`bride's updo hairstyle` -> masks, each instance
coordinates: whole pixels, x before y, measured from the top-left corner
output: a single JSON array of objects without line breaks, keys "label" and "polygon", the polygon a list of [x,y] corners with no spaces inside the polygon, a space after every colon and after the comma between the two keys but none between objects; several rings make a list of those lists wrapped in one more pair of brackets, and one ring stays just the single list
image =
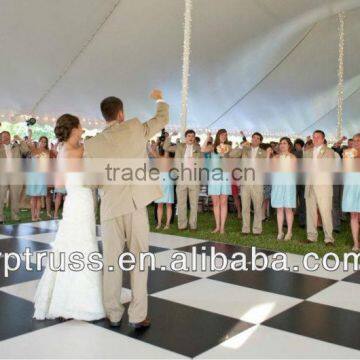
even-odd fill
[{"label": "bride's updo hairstyle", "polygon": [[79,118],[73,115],[69,114],[65,114],[61,116],[60,116],[57,120],[54,132],[55,132],[55,135],[59,142],[66,142],[69,138],[73,129],[78,128],[80,124],[80,122]]}]

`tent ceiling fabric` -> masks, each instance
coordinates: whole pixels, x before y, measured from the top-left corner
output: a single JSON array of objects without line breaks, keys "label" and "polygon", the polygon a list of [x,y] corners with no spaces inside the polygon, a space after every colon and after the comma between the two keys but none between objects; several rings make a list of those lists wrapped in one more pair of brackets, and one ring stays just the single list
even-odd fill
[{"label": "tent ceiling fabric", "polygon": [[[213,125],[214,129],[218,128],[272,131],[307,134],[319,126],[335,136],[337,114],[336,110],[338,46],[338,26],[336,13],[346,10],[345,31],[345,86],[344,129],[345,135],[350,135],[359,130],[360,94],[360,0],[194,0],[188,126],[204,129],[246,94],[236,106]],[[40,103],[36,110],[37,115],[55,117],[64,112],[70,112],[88,119],[101,119],[99,103],[104,96],[117,95],[125,101],[127,117],[137,116],[145,120],[153,114],[153,104],[148,98],[149,91],[155,87],[162,88],[171,106],[171,125],[178,125],[181,99],[181,71],[184,0],[122,0],[108,19],[89,43],[90,38],[116,4],[117,0],[0,0],[1,7],[0,16],[0,112],[28,113],[54,83],[74,58],[75,62],[47,96]],[[89,42],[78,58],[79,51]]]}]

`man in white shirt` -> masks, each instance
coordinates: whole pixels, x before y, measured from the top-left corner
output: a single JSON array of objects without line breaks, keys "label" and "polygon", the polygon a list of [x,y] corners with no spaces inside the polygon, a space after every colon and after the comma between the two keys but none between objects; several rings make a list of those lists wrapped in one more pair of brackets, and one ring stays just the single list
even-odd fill
[{"label": "man in white shirt", "polygon": [[[197,230],[197,224],[198,202],[200,186],[200,179],[195,179],[195,168],[199,165],[197,160],[202,156],[200,145],[195,142],[195,133],[192,129],[185,132],[185,142],[181,143],[179,142],[175,145],[170,145],[170,137],[167,137],[163,146],[165,151],[175,153],[176,163],[179,170],[176,189],[178,213],[178,226],[179,230],[186,230],[189,225],[190,230]],[[190,215],[188,220],[187,213],[187,204],[188,198],[190,203]],[[184,166],[180,166],[182,162]]]},{"label": "man in white shirt", "polygon": [[[334,244],[333,231],[332,211],[333,191],[333,187],[331,183],[331,178],[328,173],[320,172],[311,177],[306,185],[305,192],[307,219],[307,239],[304,243],[312,243],[317,241],[318,235],[317,229],[318,219],[318,210],[319,210],[325,237],[324,240],[326,245],[330,246]],[[319,169],[328,164],[325,163],[330,159],[334,159],[335,155],[333,150],[327,147],[325,143],[325,136],[324,132],[320,130],[316,130],[313,134],[313,138],[314,148],[304,152],[304,159],[313,159],[312,161],[318,164],[307,163],[310,169]]]},{"label": "man in white shirt", "polygon": [[[258,179],[257,183],[252,185],[242,185],[241,188],[242,210],[242,216],[243,220],[242,233],[245,234],[250,234],[250,214],[251,202],[253,203],[254,213],[254,217],[252,230],[253,234],[257,235],[262,233],[262,207],[264,199],[264,186],[258,183],[260,179]],[[252,136],[251,146],[243,149],[242,154],[242,158],[259,159],[259,161],[266,158],[266,151],[260,148],[260,146],[263,140],[263,136],[259,133],[254,133]]]},{"label": "man in white shirt", "polygon": [[[18,135],[14,136],[15,143],[11,145],[11,134],[7,131],[3,131],[0,135],[0,159],[11,159],[20,158],[24,155],[28,154],[30,150],[26,142],[22,140]],[[14,222],[19,220],[18,214],[19,208],[19,203],[22,185],[1,184],[0,187],[0,223],[4,223],[5,220],[4,215],[4,205],[6,197],[8,191],[10,192],[11,212],[11,218]],[[5,169],[0,169],[0,174],[5,175]],[[1,162],[1,167],[5,166],[5,162]]]},{"label": "man in white shirt", "polygon": [[241,149],[235,149],[230,152],[230,157],[240,157],[244,159],[252,159],[250,160],[245,160],[246,164],[245,167],[252,167],[256,169],[256,183],[252,184],[241,184],[242,217],[243,221],[242,226],[242,233],[245,235],[250,234],[251,228],[250,220],[251,206],[251,202],[253,203],[254,213],[254,217],[252,230],[253,234],[258,235],[262,233],[262,208],[264,197],[264,188],[260,174],[257,170],[257,167],[262,167],[262,159],[266,159],[268,153],[260,147],[263,140],[262,134],[255,132],[252,136],[251,146],[245,146]]}]

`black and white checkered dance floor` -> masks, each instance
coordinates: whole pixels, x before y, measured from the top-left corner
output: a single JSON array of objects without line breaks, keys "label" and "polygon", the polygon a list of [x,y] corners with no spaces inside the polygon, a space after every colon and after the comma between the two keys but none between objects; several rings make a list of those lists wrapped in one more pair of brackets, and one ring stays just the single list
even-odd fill
[{"label": "black and white checkered dance floor", "polygon": [[[360,272],[344,271],[327,272],[322,268],[310,275],[301,266],[298,272],[286,271],[277,272],[269,269],[263,272],[235,272],[229,269],[215,273],[198,269],[186,273],[156,270],[149,275],[149,313],[153,325],[145,331],[136,331],[130,328],[125,318],[120,328],[109,328],[106,320],[93,323],[74,321],[33,321],[33,297],[41,273],[27,271],[23,268],[4,278],[4,256],[0,260],[0,358],[171,358],[190,357],[213,358],[360,358]],[[10,226],[0,226],[0,252],[20,252],[29,246],[34,252],[49,249],[57,226],[55,221]],[[178,248],[190,255],[192,246],[196,246],[199,254],[212,245],[229,256],[237,251],[248,252],[250,249],[186,238],[152,233],[150,243],[159,267],[168,264],[171,254]],[[301,256],[289,254],[289,264],[300,264]],[[130,290],[125,289],[122,301],[127,304],[131,295]],[[128,287],[128,279],[123,286]]]}]

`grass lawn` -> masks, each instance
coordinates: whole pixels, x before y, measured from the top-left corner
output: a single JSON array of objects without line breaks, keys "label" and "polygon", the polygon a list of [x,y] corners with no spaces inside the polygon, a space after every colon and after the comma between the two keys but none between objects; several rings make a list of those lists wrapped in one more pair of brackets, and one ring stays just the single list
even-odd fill
[{"label": "grass lawn", "polygon": [[[340,234],[334,234],[335,238],[335,247],[331,248],[325,246],[323,240],[323,233],[319,230],[319,241],[314,244],[301,244],[300,241],[306,239],[306,232],[295,223],[293,230],[293,239],[288,242],[281,242],[276,240],[277,232],[276,219],[274,215],[271,220],[263,223],[263,234],[258,236],[250,235],[245,236],[241,234],[241,222],[236,218],[235,214],[229,214],[228,220],[226,226],[226,234],[223,235],[210,233],[212,232],[214,225],[213,213],[199,213],[198,218],[198,231],[178,231],[176,221],[167,231],[155,229],[154,212],[154,208],[149,205],[149,215],[151,231],[156,232],[160,232],[165,234],[196,238],[201,239],[247,246],[256,246],[257,248],[288,252],[296,254],[305,254],[309,252],[315,252],[321,257],[328,252],[335,252],[341,259],[344,253],[350,251],[352,247],[352,240],[349,223],[342,223],[342,230]],[[21,222],[26,223],[31,222],[31,214],[29,210],[20,211]],[[42,220],[49,220],[43,210],[42,215]],[[8,208],[5,213],[7,219],[11,218]],[[15,222],[7,221],[6,224],[12,224]]]},{"label": "grass lawn", "polygon": [[323,240],[324,236],[320,229],[318,242],[313,244],[303,244],[299,242],[306,239],[306,230],[302,229],[295,222],[293,230],[293,238],[290,242],[276,241],[277,233],[276,217],[273,215],[271,221],[263,222],[263,234],[258,236],[241,234],[241,222],[236,218],[235,214],[229,214],[226,226],[226,234],[223,235],[210,233],[214,227],[213,213],[198,213],[198,231],[179,231],[177,228],[176,220],[167,231],[155,229],[154,212],[153,208],[149,206],[149,215],[152,232],[160,232],[165,234],[196,238],[246,246],[255,246],[258,248],[280,251],[303,255],[310,252],[316,252],[320,257],[329,252],[334,252],[342,259],[344,253],[351,251],[353,245],[349,222],[342,223],[342,230],[340,234],[334,234],[335,240],[335,247],[326,247]]},{"label": "grass lawn", "polygon": [[[19,211],[20,223],[31,223],[31,211],[26,209],[23,209]],[[8,225],[14,224],[18,224],[19,222],[14,221],[10,220],[11,218],[10,209],[5,209],[4,212],[5,219],[5,224]],[[46,212],[46,211],[43,210],[41,213],[41,221],[50,220],[52,220],[47,217]],[[60,208],[59,213],[60,217],[62,212]]]}]

